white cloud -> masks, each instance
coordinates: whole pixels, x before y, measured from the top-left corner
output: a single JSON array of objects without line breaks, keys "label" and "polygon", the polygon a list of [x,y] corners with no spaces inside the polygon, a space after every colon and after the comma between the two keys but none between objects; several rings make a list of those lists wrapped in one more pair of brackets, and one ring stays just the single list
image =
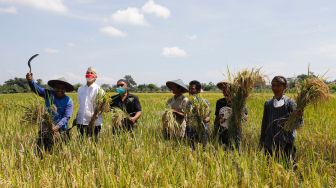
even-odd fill
[{"label": "white cloud", "polygon": [[16,7],[11,6],[13,7],[1,8],[0,6],[0,13],[15,14],[17,14],[17,10]]},{"label": "white cloud", "polygon": [[140,12],[138,8],[130,7],[124,10],[119,10],[112,14],[112,20],[118,23],[126,24],[131,25],[140,26],[144,26],[148,25],[147,21],[145,19],[144,15]]},{"label": "white cloud", "polygon": [[54,54],[59,53],[59,50],[57,49],[49,48],[45,48],[44,51],[45,52],[49,54]]},{"label": "white cloud", "polygon": [[142,7],[142,11],[145,13],[150,14],[154,14],[159,17],[167,19],[170,15],[170,10],[167,8],[161,5],[156,4],[154,1],[155,0],[148,0],[144,6]]},{"label": "white cloud", "polygon": [[100,31],[105,34],[111,37],[125,37],[126,35],[125,33],[111,26],[107,26],[102,28],[101,27]]},{"label": "white cloud", "polygon": [[166,47],[162,49],[162,55],[166,57],[172,57],[176,58],[181,57],[187,57],[187,53],[182,49],[181,49],[178,47]]},{"label": "white cloud", "polygon": [[0,0],[0,2],[14,4],[20,5],[27,6],[39,9],[55,12],[60,13],[64,13],[68,11],[68,8],[63,4],[62,0]]},{"label": "white cloud", "polygon": [[186,37],[190,40],[196,40],[197,39],[197,35],[189,35]]}]

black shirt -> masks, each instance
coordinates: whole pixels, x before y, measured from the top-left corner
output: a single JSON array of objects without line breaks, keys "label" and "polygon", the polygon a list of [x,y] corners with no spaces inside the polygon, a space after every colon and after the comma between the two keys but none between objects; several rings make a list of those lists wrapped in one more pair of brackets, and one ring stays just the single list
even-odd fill
[{"label": "black shirt", "polygon": [[222,98],[222,99],[217,100],[216,105],[216,109],[215,114],[216,118],[219,114],[220,109],[223,107],[228,106],[226,107],[231,107],[231,103],[228,103],[228,102],[226,98]]},{"label": "black shirt", "polygon": [[[228,107],[232,108],[232,103],[227,101],[227,99],[226,98],[222,98],[218,100],[217,100],[216,104],[215,119],[215,125],[218,125],[219,123],[219,115],[220,109],[224,107]],[[244,111],[245,115],[248,115],[248,111],[246,107],[245,106]]]},{"label": "black shirt", "polygon": [[124,101],[120,100],[123,98],[119,95],[116,95],[112,96],[112,100],[110,105],[111,109],[113,107],[117,107],[128,113],[131,117],[134,117],[137,112],[141,111],[141,105],[139,100],[138,97],[132,94],[128,94],[128,95]]}]

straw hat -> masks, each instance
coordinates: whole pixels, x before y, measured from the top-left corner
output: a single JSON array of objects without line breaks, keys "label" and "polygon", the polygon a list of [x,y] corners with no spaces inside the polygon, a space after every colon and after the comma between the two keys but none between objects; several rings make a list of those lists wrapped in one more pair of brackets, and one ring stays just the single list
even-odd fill
[{"label": "straw hat", "polygon": [[73,85],[72,85],[66,81],[67,80],[63,77],[61,78],[59,78],[54,80],[50,80],[48,81],[48,85],[53,88],[55,88],[56,85],[64,85],[65,87],[66,92],[70,92],[74,90],[74,89]]},{"label": "straw hat", "polygon": [[179,86],[182,90],[183,94],[184,93],[189,91],[187,87],[183,82],[181,79],[176,79],[178,80],[168,81],[167,80],[166,85],[170,90],[173,84],[174,85]]}]

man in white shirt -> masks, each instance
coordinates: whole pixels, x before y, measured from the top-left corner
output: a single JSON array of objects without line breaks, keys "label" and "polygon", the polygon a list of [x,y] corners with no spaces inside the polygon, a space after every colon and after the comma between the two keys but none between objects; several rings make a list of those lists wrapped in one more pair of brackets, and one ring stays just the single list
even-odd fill
[{"label": "man in white shirt", "polygon": [[[98,85],[95,82],[97,78],[97,74],[95,69],[91,67],[89,67],[86,72],[85,76],[87,81],[86,85],[79,87],[78,91],[78,95],[79,109],[76,118],[76,122],[79,131],[82,136],[86,133],[86,136],[91,137],[93,132],[95,139],[96,139],[101,129],[102,123],[102,117],[101,113],[98,113],[95,118],[94,116],[96,107],[97,95],[103,95],[105,94],[103,89]],[[94,130],[92,131],[88,130],[88,129],[91,119],[96,119],[94,125]]]}]

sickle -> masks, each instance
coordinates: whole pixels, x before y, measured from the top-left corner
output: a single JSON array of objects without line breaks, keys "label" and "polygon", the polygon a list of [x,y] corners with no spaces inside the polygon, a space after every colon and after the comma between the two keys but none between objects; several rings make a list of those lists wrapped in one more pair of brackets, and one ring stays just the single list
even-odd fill
[{"label": "sickle", "polygon": [[28,61],[28,66],[30,70],[30,74],[31,72],[31,66],[30,62],[37,56],[40,54],[36,54],[31,57],[30,58]]}]

